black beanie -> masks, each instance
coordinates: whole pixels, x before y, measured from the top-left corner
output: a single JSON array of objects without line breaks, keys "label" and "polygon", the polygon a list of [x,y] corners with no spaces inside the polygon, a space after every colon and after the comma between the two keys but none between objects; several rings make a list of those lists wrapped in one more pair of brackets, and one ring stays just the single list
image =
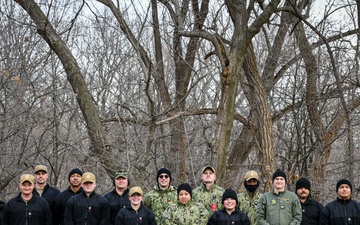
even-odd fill
[{"label": "black beanie", "polygon": [[180,184],[177,189],[177,195],[179,195],[179,192],[182,190],[184,190],[187,191],[190,195],[192,199],[192,189],[190,185],[191,184],[185,183],[181,184]]},{"label": "black beanie", "polygon": [[234,199],[236,202],[236,206],[238,203],[237,196],[235,191],[232,189],[226,189],[222,197],[222,204],[224,204],[225,199],[230,198]]},{"label": "black beanie", "polygon": [[76,173],[80,175],[81,177],[83,174],[83,172],[78,168],[73,168],[75,169],[71,170],[68,176],[69,181],[71,176],[72,175]]},{"label": "black beanie", "polygon": [[285,172],[279,169],[273,174],[272,180],[274,181],[276,177],[280,177],[279,176],[284,178],[286,183],[287,179]]},{"label": "black beanie", "polygon": [[337,192],[339,187],[343,184],[347,184],[350,188],[352,193],[352,185],[350,181],[346,179],[342,179],[338,181],[336,185],[336,192]]},{"label": "black beanie", "polygon": [[165,173],[169,176],[170,180],[170,183],[172,181],[171,172],[166,168],[162,168],[158,170],[157,173],[156,181],[158,182],[158,180],[159,176],[163,173]]},{"label": "black beanie", "polygon": [[296,183],[296,190],[298,190],[300,188],[304,187],[308,189],[309,190],[311,190],[311,185],[309,181],[310,180],[308,180],[305,178],[300,178]]}]

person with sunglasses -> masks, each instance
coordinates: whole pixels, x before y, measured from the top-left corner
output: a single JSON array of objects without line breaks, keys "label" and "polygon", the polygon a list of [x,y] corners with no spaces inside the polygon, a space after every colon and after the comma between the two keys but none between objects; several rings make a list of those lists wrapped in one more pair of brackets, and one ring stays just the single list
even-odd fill
[{"label": "person with sunglasses", "polygon": [[146,207],[153,211],[156,221],[158,225],[162,225],[163,217],[163,213],[170,203],[176,203],[177,199],[177,189],[171,185],[172,178],[171,173],[167,168],[162,168],[157,171],[156,181],[158,181],[153,190],[144,195],[144,199],[143,202]]},{"label": "person with sunglasses", "polygon": [[193,197],[194,201],[203,204],[206,209],[211,212],[217,211],[217,210],[222,208],[223,207],[222,202],[222,197],[225,190],[221,187],[217,185],[216,184],[216,176],[215,169],[209,165],[204,167],[201,171],[200,180],[201,178],[202,184],[193,190]]}]

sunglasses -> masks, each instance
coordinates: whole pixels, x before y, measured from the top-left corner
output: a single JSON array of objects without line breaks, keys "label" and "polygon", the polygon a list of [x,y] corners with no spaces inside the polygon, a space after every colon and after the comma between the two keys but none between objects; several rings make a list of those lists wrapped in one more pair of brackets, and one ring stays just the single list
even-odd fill
[{"label": "sunglasses", "polygon": [[160,175],[159,178],[161,179],[165,178],[166,179],[170,177],[167,175]]}]

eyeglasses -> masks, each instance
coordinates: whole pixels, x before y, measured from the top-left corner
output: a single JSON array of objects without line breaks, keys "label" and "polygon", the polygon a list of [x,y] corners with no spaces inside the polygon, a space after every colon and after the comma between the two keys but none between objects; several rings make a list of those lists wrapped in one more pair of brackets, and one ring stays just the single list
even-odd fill
[{"label": "eyeglasses", "polygon": [[166,179],[170,177],[167,175],[160,175],[159,178],[161,179],[165,178]]}]

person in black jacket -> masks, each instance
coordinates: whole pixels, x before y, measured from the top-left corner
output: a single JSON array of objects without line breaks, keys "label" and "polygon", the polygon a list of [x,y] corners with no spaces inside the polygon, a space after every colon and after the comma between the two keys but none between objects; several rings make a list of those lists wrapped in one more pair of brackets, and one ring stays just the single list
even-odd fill
[{"label": "person in black jacket", "polygon": [[100,195],[95,192],[96,183],[96,179],[94,174],[89,172],[85,172],[82,177],[82,185],[83,191],[78,195],[72,196],[67,202],[65,212],[65,217],[64,219],[65,225],[84,225],[82,224],[91,225],[108,225],[110,218],[110,208],[109,203],[106,198]]},{"label": "person in black jacket", "polygon": [[129,194],[128,196],[129,190],[128,188],[129,184],[128,173],[125,171],[119,171],[115,173],[114,180],[114,184],[115,188],[103,196],[109,201],[110,207],[110,221],[109,225],[114,225],[115,223],[115,219],[119,211],[123,208],[130,205]]},{"label": "person in black jacket", "polygon": [[2,223],[3,211],[5,206],[5,202],[1,201],[0,202],[0,225],[2,225]]},{"label": "person in black jacket", "polygon": [[356,225],[360,224],[360,203],[356,201],[351,199],[352,187],[351,182],[345,179],[342,179],[337,182],[336,188],[337,194],[337,199],[327,204],[323,210],[321,216],[321,225]]},{"label": "person in black jacket", "polygon": [[117,215],[115,221],[115,225],[139,225],[137,224],[146,225],[156,225],[155,217],[154,216],[153,212],[149,209],[142,205],[143,196],[143,192],[141,188],[137,186],[130,188],[129,195],[130,205],[120,210]]},{"label": "person in black jacket", "polygon": [[56,217],[55,219],[56,223],[52,225],[64,225],[64,217],[66,205],[67,202],[71,197],[81,193],[82,191],[82,186],[81,188],[82,181],[82,177],[83,173],[79,168],[75,168],[70,171],[68,178],[70,184],[68,188],[57,195],[56,200],[56,212],[53,216],[53,217],[57,216]]},{"label": "person in black jacket", "polygon": [[301,225],[316,225],[320,224],[320,219],[323,208],[324,208],[322,204],[311,197],[311,186],[310,181],[305,178],[300,178],[296,183],[296,193],[299,198],[301,204],[302,212],[302,218]]},{"label": "person in black jacket", "polygon": [[237,208],[238,203],[237,196],[235,191],[231,189],[226,189],[222,197],[222,199],[223,209],[215,211],[210,218],[207,223],[207,225],[229,225],[227,224],[236,225],[250,225],[250,221],[247,215],[243,212]]},{"label": "person in black jacket", "polygon": [[52,217],[50,208],[46,200],[34,194],[33,195],[34,183],[35,177],[29,174],[22,174],[20,178],[19,188],[21,192],[15,197],[8,201],[4,208],[2,225],[52,225]]},{"label": "person in black jacket", "polygon": [[48,171],[46,166],[42,165],[37,165],[34,170],[35,183],[35,187],[33,191],[34,194],[39,196],[45,199],[48,203],[50,207],[53,217],[53,224],[56,224],[56,217],[54,216],[56,213],[55,203],[56,197],[60,192],[59,190],[51,186],[47,183],[48,175]]}]

